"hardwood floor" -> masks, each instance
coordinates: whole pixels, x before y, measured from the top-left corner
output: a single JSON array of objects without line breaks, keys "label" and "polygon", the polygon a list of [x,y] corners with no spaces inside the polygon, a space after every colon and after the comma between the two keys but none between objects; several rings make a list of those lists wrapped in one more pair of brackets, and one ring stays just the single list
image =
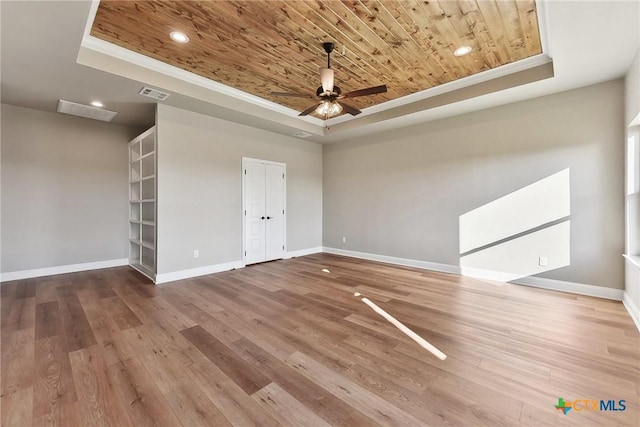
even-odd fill
[{"label": "hardwood floor", "polygon": [[[639,426],[640,420],[640,337],[622,303],[322,254],[317,254],[156,286],[127,267],[8,282],[1,285],[2,370],[1,379],[1,426],[55,425],[170,426],[226,425],[249,426],[316,426],[417,425],[512,426],[603,425]],[[447,354],[446,361],[437,360],[352,295],[357,290]],[[554,407],[561,396],[566,402],[581,399],[626,401],[626,411],[571,410],[566,416]]]}]

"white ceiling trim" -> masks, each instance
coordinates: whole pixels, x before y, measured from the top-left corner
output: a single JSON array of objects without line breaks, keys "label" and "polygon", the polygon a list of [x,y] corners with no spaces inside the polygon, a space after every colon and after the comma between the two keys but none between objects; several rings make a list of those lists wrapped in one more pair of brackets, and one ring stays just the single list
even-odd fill
[{"label": "white ceiling trim", "polygon": [[[440,85],[421,91],[375,105],[362,110],[364,112],[357,117],[363,117],[367,115],[381,112],[389,109],[406,105],[457,90],[478,84],[546,64],[551,62],[551,58],[545,54],[540,54],[485,71],[465,77]],[[326,125],[333,125],[350,120],[352,118],[344,115],[329,120]]]},{"label": "white ceiling trim", "polygon": [[[393,108],[424,100],[424,99],[460,89],[539,66],[552,61],[551,47],[548,32],[548,24],[549,20],[547,2],[550,0],[536,0],[538,26],[541,44],[542,53],[528,58],[507,64],[459,79],[431,88],[388,101],[363,109],[358,118],[377,113]],[[353,118],[352,116],[342,115],[327,121],[325,125],[330,126],[340,124]]]},{"label": "white ceiling trim", "polygon": [[91,29],[95,20],[96,15],[99,7],[100,0],[92,0],[88,17],[85,27],[83,37],[83,39],[89,36],[90,36]]},{"label": "white ceiling trim", "polygon": [[[113,44],[90,35],[85,35],[82,42],[81,46],[88,49],[122,60],[185,82],[199,86],[217,93],[233,97],[240,100],[292,117],[297,117],[298,111],[234,88],[163,62]],[[309,117],[305,120],[319,125],[323,125],[323,121],[313,117]]]},{"label": "white ceiling trim", "polygon": [[551,39],[549,35],[549,13],[548,0],[536,0],[536,6],[538,18],[538,24],[540,40],[543,53],[547,55],[549,58],[553,58],[553,53],[551,43]]},{"label": "white ceiling trim", "polygon": [[[91,36],[91,31],[99,6],[100,0],[92,0],[76,60],[78,64],[84,65],[164,89],[171,92],[193,97],[215,105],[212,96],[221,95],[237,100],[237,104],[226,102],[221,102],[216,105],[239,113],[253,116],[261,120],[271,121],[290,128],[292,133],[302,130],[309,132],[314,136],[323,137],[325,129],[323,120],[312,117],[299,118],[295,110],[282,106],[186,71]],[[193,86],[205,89],[207,93],[194,94]],[[124,69],[122,63],[130,64]],[[140,78],[143,74],[151,77]],[[258,107],[253,110],[246,107]],[[163,82],[171,84],[157,84]],[[144,69],[144,73],[139,72]]]}]

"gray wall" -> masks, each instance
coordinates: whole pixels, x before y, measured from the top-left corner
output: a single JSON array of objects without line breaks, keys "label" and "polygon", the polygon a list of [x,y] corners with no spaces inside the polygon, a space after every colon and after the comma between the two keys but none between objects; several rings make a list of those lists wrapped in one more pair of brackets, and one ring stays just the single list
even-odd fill
[{"label": "gray wall", "polygon": [[127,258],[127,209],[128,201],[127,142],[135,134],[130,128],[60,114],[44,112],[2,104],[1,116],[1,243],[2,247],[1,272],[8,272],[123,258]]},{"label": "gray wall", "polygon": [[[241,173],[241,157],[248,157],[287,163],[287,250],[292,251],[322,246],[322,149],[320,145],[296,138],[284,136],[160,104],[157,113],[158,145],[158,269],[159,274],[242,260]],[[199,258],[193,258],[194,249],[199,249]]]},{"label": "gray wall", "polygon": [[[458,219],[460,215],[566,168],[571,170],[571,265],[538,275],[543,277],[615,288],[623,288],[624,212],[623,189],[624,87],[621,79],[571,91],[508,105],[324,147],[323,216],[323,245],[329,247],[453,265],[459,264]],[[347,236],[347,243],[341,243],[341,236]]]}]

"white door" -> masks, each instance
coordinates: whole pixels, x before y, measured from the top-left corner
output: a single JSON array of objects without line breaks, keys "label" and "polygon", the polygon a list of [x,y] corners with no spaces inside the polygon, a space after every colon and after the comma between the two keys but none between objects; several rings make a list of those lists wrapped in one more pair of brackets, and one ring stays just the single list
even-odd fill
[{"label": "white door", "polygon": [[266,261],[284,258],[284,229],[285,225],[284,218],[284,166],[267,164],[265,173],[266,179],[266,233]]},{"label": "white door", "polygon": [[250,264],[283,258],[285,253],[285,164],[249,159],[243,159],[243,172],[244,260],[245,264]]},{"label": "white door", "polygon": [[244,169],[245,225],[244,229],[245,235],[245,262],[247,264],[265,261],[265,254],[266,238],[265,231],[266,227],[265,204],[265,188],[264,165],[256,162],[245,162]]}]

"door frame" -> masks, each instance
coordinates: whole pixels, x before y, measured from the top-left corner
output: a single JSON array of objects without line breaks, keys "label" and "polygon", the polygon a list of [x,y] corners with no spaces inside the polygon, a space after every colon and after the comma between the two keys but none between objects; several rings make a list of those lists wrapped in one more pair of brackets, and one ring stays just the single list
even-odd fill
[{"label": "door frame", "polygon": [[246,193],[245,166],[247,162],[259,163],[267,165],[283,166],[284,175],[283,184],[283,208],[284,212],[283,217],[283,240],[284,244],[283,259],[286,258],[287,248],[287,215],[288,213],[286,197],[287,189],[286,185],[287,181],[286,163],[265,160],[246,157],[241,157],[241,180],[242,184],[241,199],[241,213],[240,211],[242,226],[242,263],[243,267],[247,265],[245,261],[246,257],[246,229],[245,212],[246,208],[245,197]]}]

